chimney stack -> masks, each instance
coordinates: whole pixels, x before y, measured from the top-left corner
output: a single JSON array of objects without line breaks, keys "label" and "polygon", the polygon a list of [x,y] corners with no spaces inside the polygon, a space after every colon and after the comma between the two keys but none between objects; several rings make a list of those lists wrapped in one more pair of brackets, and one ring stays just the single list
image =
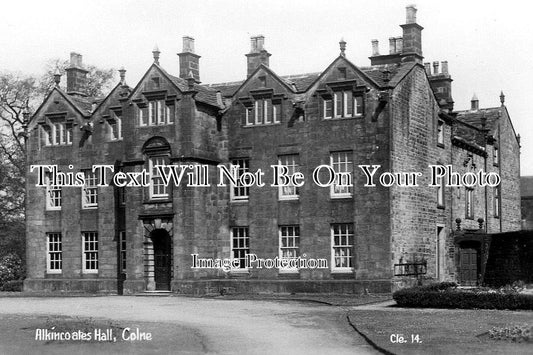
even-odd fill
[{"label": "chimney stack", "polygon": [[408,5],[406,8],[406,22],[407,24],[411,24],[416,23],[416,14],[417,10],[415,5],[413,3],[412,5]]},{"label": "chimney stack", "polygon": [[264,36],[260,35],[251,38],[251,49],[250,53],[246,54],[247,60],[247,78],[262,64],[268,67],[269,65],[269,58],[271,55],[264,47]]},{"label": "chimney stack", "polygon": [[439,73],[439,63],[438,61],[434,61],[433,64],[433,73],[434,75],[438,75]]},{"label": "chimney stack", "polygon": [[[432,64],[429,62],[424,63],[425,70],[428,76],[429,81],[432,89],[435,95],[440,107],[444,109],[452,110],[454,102],[452,96],[452,84],[451,86],[453,80],[449,74],[448,69],[448,62],[446,61],[438,62],[440,61],[434,61]],[[439,73],[439,64],[442,66]],[[433,73],[431,67],[433,64]]]},{"label": "chimney stack", "polygon": [[392,54],[396,53],[396,39],[394,37],[390,37],[389,40],[389,54]]},{"label": "chimney stack", "polygon": [[86,89],[87,77],[88,71],[83,68],[82,55],[78,53],[72,52],[70,54],[70,63],[69,67],[65,69],[67,78],[67,94],[74,96],[87,96],[85,91]]},{"label": "chimney stack", "polygon": [[471,100],[471,110],[475,111],[478,110],[479,110],[479,101],[475,92]]},{"label": "chimney stack", "polygon": [[429,62],[425,62],[424,64],[425,70],[427,75],[430,76],[432,75],[431,68],[431,63]]},{"label": "chimney stack", "polygon": [[403,42],[402,61],[411,61],[422,62],[423,57],[422,54],[422,39],[421,34],[423,27],[416,23],[416,14],[417,10],[414,5],[410,5],[406,7],[406,24],[401,25],[403,32]]},{"label": "chimney stack", "polygon": [[199,66],[199,60],[201,56],[195,54],[194,43],[194,38],[189,36],[185,36],[182,38],[183,42],[182,52],[178,53],[179,61],[180,72],[179,77],[183,79],[190,79],[192,74],[192,78],[198,83],[200,83]]},{"label": "chimney stack", "polygon": [[376,39],[375,39],[371,41],[372,45],[372,56],[379,56],[379,41]]},{"label": "chimney stack", "polygon": [[395,40],[395,45],[396,53],[402,53],[403,49],[403,38],[401,37],[396,37]]},{"label": "chimney stack", "polygon": [[448,62],[446,61],[442,61],[441,64],[441,73],[445,75],[448,75]]}]

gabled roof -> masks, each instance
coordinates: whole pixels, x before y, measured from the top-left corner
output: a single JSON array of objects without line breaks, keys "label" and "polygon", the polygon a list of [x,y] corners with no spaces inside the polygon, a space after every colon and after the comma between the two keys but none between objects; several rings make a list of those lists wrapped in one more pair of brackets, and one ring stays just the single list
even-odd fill
[{"label": "gabled roof", "polygon": [[317,79],[320,76],[321,72],[317,72],[315,73],[311,73],[291,75],[281,76],[280,78],[285,81],[288,85],[293,87],[295,91],[299,92],[303,92],[307,90]]},{"label": "gabled roof", "polygon": [[496,107],[492,108],[488,108],[476,110],[469,110],[457,111],[457,120],[461,121],[471,125],[479,129],[482,129],[482,118],[485,117],[486,119],[486,126],[485,128],[489,130],[489,134],[492,134],[497,126],[496,122],[501,116],[501,107]]},{"label": "gabled roof", "polygon": [[93,111],[93,114],[97,112],[105,103],[111,99],[116,91],[124,85],[120,82],[109,92],[109,93],[106,97],[95,102],[97,105]]},{"label": "gabled roof", "polygon": [[55,91],[60,95],[79,113],[83,116],[87,118],[91,116],[92,110],[92,105],[95,100],[96,99],[90,98],[74,97],[67,94],[64,91],[57,87],[53,87],[32,116],[30,122],[39,114],[41,110],[48,101]]},{"label": "gabled roof", "polygon": [[[208,86],[195,83],[193,89],[198,92],[194,97],[196,101],[200,102],[219,108],[224,108],[223,104],[219,103],[217,96],[216,90],[212,89]],[[157,68],[168,80],[174,84],[179,91],[184,92],[189,91],[188,84],[186,80],[172,75],[167,72],[157,63],[153,63],[146,72],[136,86],[132,91],[132,93],[135,92],[153,67]]]},{"label": "gabled roof", "polygon": [[[361,73],[363,77],[367,77],[371,83],[378,87],[390,86],[394,87],[399,84],[404,77],[416,66],[416,62],[409,62],[391,65],[367,67],[357,67],[344,57],[337,57],[323,72],[319,72],[278,76],[269,69],[271,73],[281,80],[295,92],[299,93],[307,91],[321,76],[327,72],[332,65],[341,58],[347,61],[357,72]],[[243,85],[246,80],[233,82],[209,84],[207,87],[221,92],[224,97],[230,97],[234,95],[239,88]],[[388,69],[390,81],[384,81],[384,69]]]}]

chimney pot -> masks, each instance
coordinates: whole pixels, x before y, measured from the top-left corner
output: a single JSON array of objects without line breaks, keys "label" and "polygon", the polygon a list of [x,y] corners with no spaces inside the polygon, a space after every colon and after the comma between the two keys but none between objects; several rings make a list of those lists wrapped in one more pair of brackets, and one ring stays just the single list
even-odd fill
[{"label": "chimney pot", "polygon": [[249,53],[256,53],[261,51],[264,50],[264,38],[266,38],[262,35],[256,35],[258,36],[251,37],[251,52]]},{"label": "chimney pot", "polygon": [[194,44],[194,38],[190,36],[185,36],[182,38],[183,42],[183,48],[182,52],[184,52],[195,53]]},{"label": "chimney pot", "polygon": [[433,67],[434,73],[432,74],[436,75],[439,74],[439,63],[438,61],[434,61],[433,63]]},{"label": "chimney pot", "polygon": [[403,37],[396,37],[395,40],[395,48],[397,53],[401,53],[403,49]]},{"label": "chimney pot", "polygon": [[479,101],[477,96],[474,92],[474,94],[471,100],[471,110],[478,110],[479,108]]},{"label": "chimney pot", "polygon": [[82,55],[78,53],[74,52],[71,52],[70,55],[70,67],[73,68],[82,68]]},{"label": "chimney pot", "polygon": [[416,14],[417,10],[415,5],[408,5],[406,8],[406,22],[407,24],[416,23]]},{"label": "chimney pot", "polygon": [[396,39],[394,37],[390,37],[389,40],[389,54],[392,54],[396,53]]},{"label": "chimney pot", "polygon": [[371,41],[372,45],[372,56],[379,56],[379,41],[376,39],[375,39]]},{"label": "chimney pot", "polygon": [[441,73],[447,75],[448,75],[448,62],[446,61],[442,61],[441,64]]}]

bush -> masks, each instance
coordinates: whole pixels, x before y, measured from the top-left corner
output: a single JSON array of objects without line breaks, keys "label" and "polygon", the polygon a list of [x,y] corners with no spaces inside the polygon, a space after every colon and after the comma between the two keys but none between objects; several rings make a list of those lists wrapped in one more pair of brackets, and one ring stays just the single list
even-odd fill
[{"label": "bush", "polygon": [[532,337],[533,327],[526,324],[521,325],[517,325],[504,327],[494,327],[489,331],[489,335],[491,339],[500,340],[506,340],[515,342],[519,342],[526,341],[524,342],[532,341],[533,339]]},{"label": "bush", "polygon": [[454,282],[442,282],[438,283],[433,283],[419,287],[420,290],[429,291],[444,291],[453,288],[457,288],[458,284]]},{"label": "bush", "polygon": [[472,309],[507,309],[511,310],[518,309],[533,310],[533,295],[515,293],[489,292],[479,292],[468,290],[457,289],[451,286],[447,287],[436,285],[408,288],[397,291],[392,296],[399,306],[404,307],[431,308],[449,308]]},{"label": "bush", "polygon": [[22,264],[22,260],[14,253],[10,253],[0,259],[0,286],[1,290],[8,281],[22,280],[24,276],[24,268]]},{"label": "bush", "polygon": [[21,292],[23,288],[23,280],[11,280],[13,281],[8,281],[3,284],[0,288],[0,291],[15,292]]}]

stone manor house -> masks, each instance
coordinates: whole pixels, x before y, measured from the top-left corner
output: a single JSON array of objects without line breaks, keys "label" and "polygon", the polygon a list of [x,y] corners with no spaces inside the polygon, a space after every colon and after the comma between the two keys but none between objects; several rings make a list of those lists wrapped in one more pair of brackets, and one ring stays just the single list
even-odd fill
[{"label": "stone manor house", "polygon": [[[481,108],[474,96],[470,110],[453,111],[452,80],[446,61],[425,63],[422,50],[422,26],[416,22],[416,8],[409,5],[401,36],[390,37],[388,54],[380,54],[378,40],[373,40],[369,66],[357,66],[346,56],[346,42],[340,41],[340,55],[332,57],[331,64],[321,72],[280,76],[269,68],[270,56],[263,36],[251,37],[251,50],[246,55],[247,77],[238,82],[205,85],[201,80],[200,55],[195,52],[193,38],[184,36],[177,77],[159,66],[159,49],[153,50],[153,61],[140,81],[133,86],[126,85],[124,69],[120,69],[120,81],[105,98],[85,97],[83,91],[87,74],[80,55],[72,52],[70,66],[66,71],[66,90],[57,74],[55,86],[27,124],[28,171],[27,176],[27,275],[25,291],[71,291],[133,293],[158,290],[186,293],[221,292],[387,292],[410,283],[417,277],[439,280],[454,280],[464,284],[482,283],[487,251],[487,236],[520,229],[519,142],[501,94],[499,107]],[[325,259],[328,267],[258,268],[243,264],[231,270],[193,267],[192,253],[202,258],[244,260],[249,253],[268,259]],[[500,186],[448,187],[442,178],[438,186],[430,186],[429,165],[448,165],[460,174],[479,171],[496,172],[502,177]],[[156,165],[207,165],[210,185],[205,187],[166,186]],[[124,173],[149,171],[148,187],[99,186],[92,165],[107,164]],[[416,186],[365,186],[365,176],[358,165],[380,165],[377,176],[383,172],[423,172]],[[238,166],[236,176],[263,169],[267,186],[217,186],[219,166]],[[56,165],[61,172],[79,172],[85,177],[83,186],[61,187],[48,172],[44,186],[36,186],[39,174],[30,165]],[[341,185],[338,178],[330,187],[319,187],[310,180],[314,169],[322,164],[353,178],[351,186]],[[271,165],[285,165],[289,176],[300,171],[307,179],[303,186],[270,187]]]}]

